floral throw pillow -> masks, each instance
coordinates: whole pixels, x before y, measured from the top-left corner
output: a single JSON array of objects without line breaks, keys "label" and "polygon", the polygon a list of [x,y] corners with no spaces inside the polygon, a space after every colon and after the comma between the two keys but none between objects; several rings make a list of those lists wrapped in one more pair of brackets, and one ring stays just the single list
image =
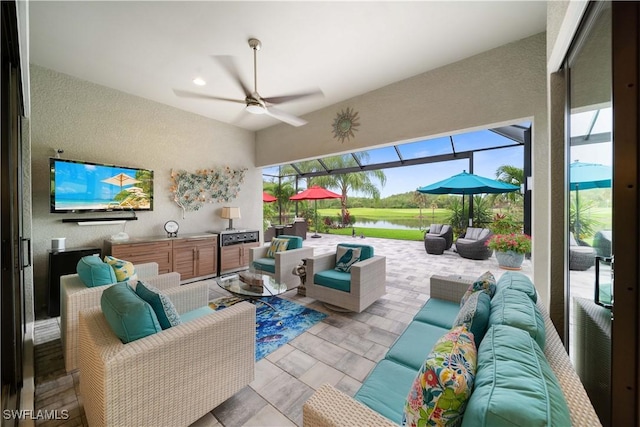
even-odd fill
[{"label": "floral throw pillow", "polygon": [[336,261],[335,270],[345,272],[350,272],[352,265],[360,260],[361,252],[361,248],[352,248],[338,245],[336,253]]},{"label": "floral throw pillow", "polygon": [[477,352],[472,333],[467,330],[465,326],[460,326],[452,329],[438,340],[427,357],[416,377],[409,392],[405,405],[402,426],[455,426],[461,423],[464,410],[473,388],[477,364]]},{"label": "floral throw pillow", "polygon": [[132,262],[127,261],[116,258],[112,256],[104,256],[104,262],[109,264],[114,271],[116,278],[118,282],[122,282],[132,280],[137,280],[137,275],[135,271],[135,268]]},{"label": "floral throw pillow", "polygon": [[289,239],[283,238],[275,238],[271,240],[271,244],[267,252],[267,257],[270,258],[275,258],[275,253],[278,252],[286,251],[289,241]]},{"label": "floral throw pillow", "polygon": [[488,294],[492,298],[496,291],[496,280],[494,276],[490,271],[486,271],[477,279],[471,284],[461,299],[460,306],[462,307],[471,294],[478,291],[482,291]]}]

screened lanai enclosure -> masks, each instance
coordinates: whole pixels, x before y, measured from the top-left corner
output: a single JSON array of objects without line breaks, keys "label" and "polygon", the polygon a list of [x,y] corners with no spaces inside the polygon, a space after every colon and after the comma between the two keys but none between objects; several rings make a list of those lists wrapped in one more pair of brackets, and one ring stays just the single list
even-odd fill
[{"label": "screened lanai enclosure", "polygon": [[[530,193],[526,187],[527,177],[531,177],[531,137],[532,125],[529,121],[516,124],[477,131],[433,138],[422,138],[356,152],[338,154],[321,158],[303,160],[298,162],[263,168],[263,181],[275,184],[273,193],[286,193],[284,186],[290,186],[288,191],[295,194],[311,185],[316,177],[334,176],[366,171],[388,171],[395,168],[410,168],[413,181],[409,185],[411,190],[438,180],[438,174],[452,175],[464,171],[494,178],[496,169],[487,169],[487,164],[501,164],[495,159],[516,159],[513,166],[522,167],[524,174],[524,182],[521,189],[524,200],[523,228],[525,233],[531,234]],[[284,213],[282,208],[288,197],[284,194],[272,206],[278,214],[276,220],[282,223],[288,222],[301,213],[297,205],[290,212]],[[468,208],[468,216],[473,217],[473,199]]]}]

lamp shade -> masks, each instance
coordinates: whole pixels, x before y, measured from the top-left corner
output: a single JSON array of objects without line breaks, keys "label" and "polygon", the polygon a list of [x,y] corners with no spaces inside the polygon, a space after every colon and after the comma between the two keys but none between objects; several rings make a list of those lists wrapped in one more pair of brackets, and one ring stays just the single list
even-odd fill
[{"label": "lamp shade", "polygon": [[221,218],[226,219],[237,219],[241,218],[240,208],[236,207],[223,207],[222,209]]}]

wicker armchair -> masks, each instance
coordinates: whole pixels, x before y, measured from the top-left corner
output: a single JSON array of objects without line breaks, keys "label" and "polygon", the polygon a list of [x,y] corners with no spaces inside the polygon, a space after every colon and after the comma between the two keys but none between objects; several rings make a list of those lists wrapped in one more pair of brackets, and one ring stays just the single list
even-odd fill
[{"label": "wicker armchair", "polygon": [[488,248],[486,244],[493,234],[489,229],[483,228],[477,228],[469,227],[464,234],[456,240],[456,250],[460,256],[468,259],[481,260],[485,260],[491,257],[493,250]]},{"label": "wicker armchair", "polygon": [[[190,425],[253,381],[255,362],[255,306],[248,302],[241,302],[225,309],[211,313],[124,345],[112,331],[99,307],[80,312],[79,324],[80,346],[79,353],[80,387],[87,424],[93,427],[104,426],[131,426]],[[180,314],[202,307],[208,301],[208,285],[200,282],[165,291]]]},{"label": "wicker armchair", "polygon": [[314,249],[309,247],[307,248],[302,248],[302,238],[297,236],[285,235],[281,235],[277,238],[286,238],[291,239],[286,251],[276,252],[274,258],[267,258],[267,252],[270,246],[268,245],[250,249],[250,265],[257,270],[274,278],[277,282],[286,284],[288,289],[292,289],[299,286],[300,282],[300,277],[293,274],[294,267],[298,265],[302,259],[312,256]]},{"label": "wicker armchair", "polygon": [[[107,285],[88,288],[76,274],[60,276],[60,292],[61,310],[60,314],[61,330],[61,337],[66,371],[70,372],[77,369],[78,345],[78,313],[83,310],[99,306],[102,292],[111,285]],[[162,290],[180,287],[180,274],[176,272],[158,275],[158,264],[154,262],[136,265],[135,269],[139,279]]]},{"label": "wicker armchair", "polygon": [[429,231],[425,233],[424,240],[425,249],[428,254],[442,255],[445,249],[446,250],[450,249],[453,243],[453,230],[450,225],[435,224],[431,224]]},{"label": "wicker armchair", "polygon": [[570,253],[569,260],[569,270],[582,271],[586,270],[595,265],[595,256],[597,255],[596,250],[585,242],[574,237],[573,233],[570,233],[569,242],[569,249]]},{"label": "wicker armchair", "polygon": [[[306,296],[343,309],[356,312],[361,312],[386,293],[386,257],[373,255],[373,247],[365,245],[347,244],[339,244],[342,246],[363,248],[361,260],[353,264],[349,273],[343,273],[335,270],[336,262],[336,253],[330,253],[307,258],[307,271]],[[347,281],[347,290],[341,290],[332,286],[338,281]],[[369,252],[370,256],[366,257],[365,252]]]}]

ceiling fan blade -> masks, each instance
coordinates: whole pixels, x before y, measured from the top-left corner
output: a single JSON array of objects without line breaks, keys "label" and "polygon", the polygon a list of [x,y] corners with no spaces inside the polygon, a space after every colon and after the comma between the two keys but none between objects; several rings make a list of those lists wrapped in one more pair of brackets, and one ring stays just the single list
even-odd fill
[{"label": "ceiling fan blade", "polygon": [[232,77],[242,90],[245,96],[249,96],[253,93],[242,80],[239,75],[238,70],[233,57],[224,55],[217,55],[211,57],[215,60],[223,67],[228,74]]},{"label": "ceiling fan blade", "polygon": [[201,99],[214,100],[218,100],[232,102],[237,103],[246,104],[245,100],[236,99],[220,97],[193,92],[176,89],[173,89],[174,94],[180,97]]},{"label": "ceiling fan blade", "polygon": [[323,92],[319,89],[308,92],[288,95],[263,98],[262,99],[267,102],[273,104],[279,104],[288,102],[304,98],[319,96],[324,96]]},{"label": "ceiling fan blade", "polygon": [[298,117],[283,111],[271,106],[267,106],[265,109],[266,114],[279,120],[296,127],[303,126],[308,122]]}]

